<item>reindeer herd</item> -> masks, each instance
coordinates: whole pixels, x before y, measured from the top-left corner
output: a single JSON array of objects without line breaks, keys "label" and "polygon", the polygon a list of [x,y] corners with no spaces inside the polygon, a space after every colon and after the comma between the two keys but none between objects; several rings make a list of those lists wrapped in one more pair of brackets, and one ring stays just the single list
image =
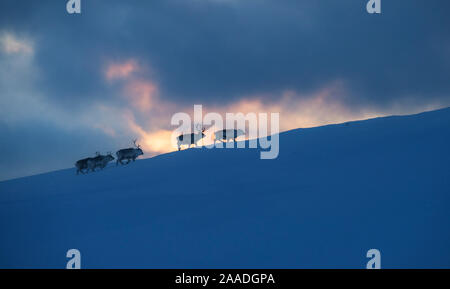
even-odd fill
[{"label": "reindeer herd", "polygon": [[[205,137],[205,130],[203,127],[200,131],[199,127],[196,127],[198,132],[197,133],[183,134],[177,137],[177,142],[178,150],[180,151],[182,145],[188,145],[188,149],[192,145],[197,146],[197,142]],[[245,135],[245,132],[239,129],[238,130],[234,129],[224,129],[215,132],[214,135],[215,136],[214,143],[218,141],[224,142],[232,139],[236,143],[236,138],[242,135]]]},{"label": "reindeer herd", "polygon": [[[84,174],[90,171],[94,173],[97,168],[104,169],[107,165],[107,164],[115,159],[109,151],[105,156],[97,152],[95,157],[91,157],[79,160],[75,164],[77,174],[81,173]],[[124,166],[123,160],[127,160],[125,164],[129,164],[131,161],[135,161],[137,157],[143,155],[143,151],[136,142],[137,140],[132,141],[135,147],[131,148],[122,149],[116,152],[116,167],[119,163]],[[178,150],[181,150],[181,145],[187,145],[189,149],[193,144],[196,148],[198,142],[205,137],[205,130],[203,127],[201,130],[197,127],[198,132],[194,133],[180,135],[176,138],[177,142]],[[215,132],[215,137],[214,144],[216,141],[227,142],[232,139],[236,143],[236,138],[242,135],[245,135],[245,132],[241,130],[231,129],[223,129]]]},{"label": "reindeer herd", "polygon": [[[77,169],[77,174],[81,173],[84,174],[90,171],[94,172],[96,168],[104,169],[107,165],[107,164],[115,159],[109,151],[105,156],[97,152],[95,157],[91,157],[79,160],[74,164]],[[123,165],[123,161],[126,160],[126,164],[130,163],[130,161],[135,161],[138,156],[143,155],[143,152],[139,145],[136,144],[137,139],[133,141],[135,148],[130,148],[122,149],[116,152],[117,162],[116,160],[116,165],[120,164]]]}]

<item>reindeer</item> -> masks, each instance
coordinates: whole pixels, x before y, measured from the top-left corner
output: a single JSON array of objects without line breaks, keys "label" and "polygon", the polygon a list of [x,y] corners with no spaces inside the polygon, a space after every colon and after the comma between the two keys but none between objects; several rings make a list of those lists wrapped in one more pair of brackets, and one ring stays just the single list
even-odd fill
[{"label": "reindeer", "polygon": [[92,159],[93,158],[86,158],[84,159],[79,160],[75,163],[75,167],[77,168],[76,174],[77,172],[77,176],[80,172],[83,174],[85,174],[86,173],[82,170],[86,170],[87,173],[89,169],[88,166],[88,161]]},{"label": "reindeer", "polygon": [[116,167],[120,162],[121,165],[125,164],[121,161],[125,159],[127,160],[127,164],[129,164],[131,160],[135,161],[135,159],[141,155],[143,155],[143,152],[139,145],[135,144],[137,140],[134,140],[133,143],[135,147],[136,148],[132,148],[122,149],[116,152],[117,159],[116,163]]},{"label": "reindeer", "polygon": [[205,130],[206,129],[202,128],[201,132],[198,125],[197,128],[198,132],[197,133],[183,134],[177,137],[177,143],[179,152],[181,149],[181,145],[188,145],[188,147],[189,149],[193,143],[196,148],[197,146],[197,142],[205,137],[205,133],[204,135]]},{"label": "reindeer", "polygon": [[96,155],[96,157],[88,159],[87,163],[88,169],[89,170],[90,169],[93,173],[95,170],[95,168],[100,167],[101,170],[103,170],[110,161],[114,160],[114,158],[111,153],[112,152],[108,152],[107,155],[101,155],[101,154],[97,152]]},{"label": "reindeer", "polygon": [[217,141],[225,142],[224,141],[228,142],[229,139],[233,139],[235,143],[236,142],[236,138],[242,135],[245,135],[245,132],[239,129],[238,130],[234,129],[224,129],[215,132],[215,136],[214,143]]}]

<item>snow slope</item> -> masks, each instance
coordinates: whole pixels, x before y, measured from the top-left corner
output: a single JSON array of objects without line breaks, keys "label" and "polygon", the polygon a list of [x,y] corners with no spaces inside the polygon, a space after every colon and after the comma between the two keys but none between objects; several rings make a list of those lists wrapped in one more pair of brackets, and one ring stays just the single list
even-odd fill
[{"label": "snow slope", "polygon": [[75,176],[75,168],[0,183],[0,268],[65,268],[67,250],[73,248],[81,250],[83,268],[248,268],[364,268],[367,261],[366,252],[372,248],[380,249],[382,268],[431,268],[450,267],[450,108],[411,116],[391,117],[286,132],[280,135],[280,154],[277,160],[260,160],[257,149],[193,149],[163,155],[121,167],[110,166],[102,172],[81,176]]}]

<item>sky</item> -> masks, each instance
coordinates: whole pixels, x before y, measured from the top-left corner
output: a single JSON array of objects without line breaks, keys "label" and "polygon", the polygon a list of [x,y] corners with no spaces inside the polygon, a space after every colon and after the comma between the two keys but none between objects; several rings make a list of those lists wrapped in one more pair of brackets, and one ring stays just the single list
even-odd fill
[{"label": "sky", "polygon": [[75,161],[98,152],[112,152],[132,145],[131,140],[137,138],[148,158],[172,150],[170,137],[175,127],[170,125],[171,116],[177,112],[192,113],[194,104],[202,104],[205,112],[280,112],[280,131],[396,114],[409,114],[450,106],[450,18],[447,14],[450,8],[450,2],[438,0],[382,0],[382,15],[371,15],[366,12],[366,0],[158,0],[152,1],[82,0],[82,13],[78,15],[66,13],[66,1],[33,1],[1,0],[0,5],[0,150],[4,153],[0,162],[0,181],[74,166]]}]

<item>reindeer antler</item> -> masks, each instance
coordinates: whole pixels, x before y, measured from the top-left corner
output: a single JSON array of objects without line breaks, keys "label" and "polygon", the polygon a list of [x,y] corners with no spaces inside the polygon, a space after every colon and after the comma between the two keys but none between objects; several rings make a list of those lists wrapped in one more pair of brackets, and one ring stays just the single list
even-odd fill
[{"label": "reindeer antler", "polygon": [[140,145],[136,144],[137,139],[136,139],[134,140],[133,141],[133,142],[136,147],[136,148],[140,148]]}]

